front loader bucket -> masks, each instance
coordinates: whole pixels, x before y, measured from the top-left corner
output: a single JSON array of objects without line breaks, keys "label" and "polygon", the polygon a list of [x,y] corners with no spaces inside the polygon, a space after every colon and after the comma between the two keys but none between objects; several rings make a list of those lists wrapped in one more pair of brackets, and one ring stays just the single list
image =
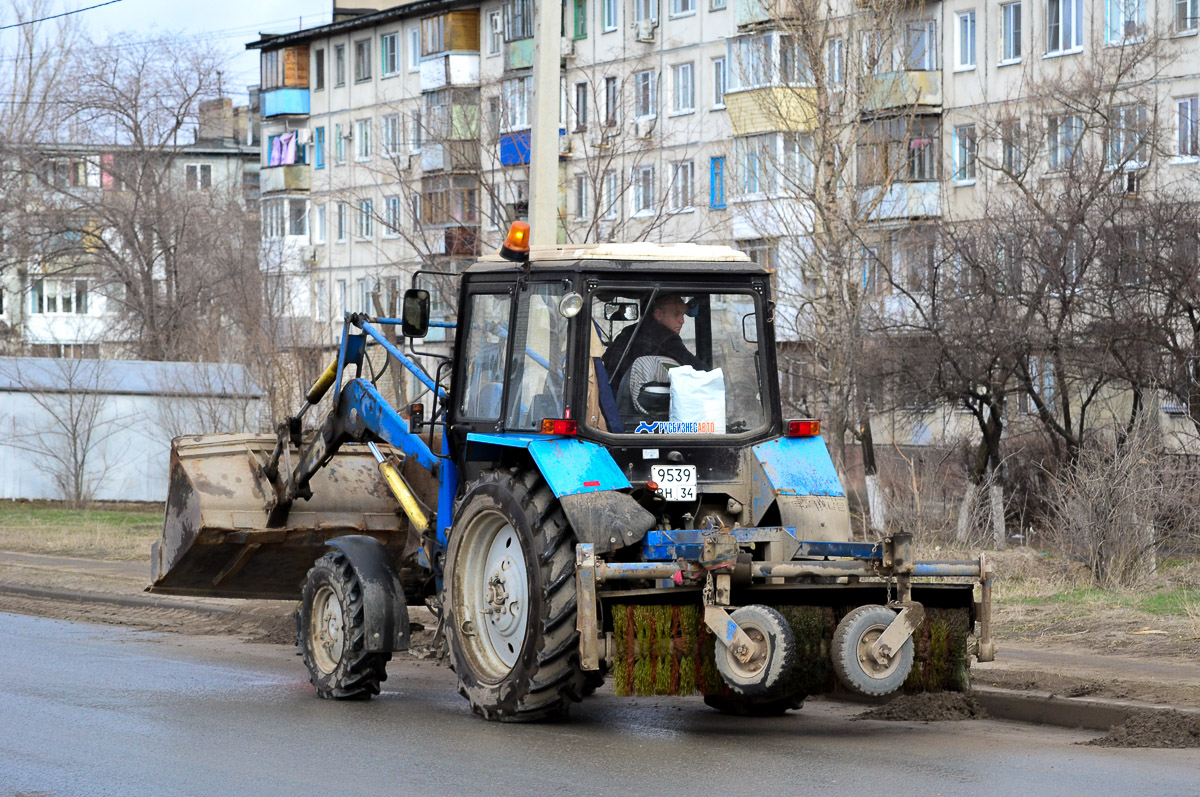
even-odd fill
[{"label": "front loader bucket", "polygon": [[[172,444],[170,478],[162,540],[154,544],[151,555],[151,591],[164,594],[261,599],[298,599],[306,572],[325,550],[326,540],[346,534],[368,534],[382,541],[398,564],[408,543],[408,526],[366,446],[346,445],[311,480],[312,499],[295,501],[283,527],[267,528],[267,510],[274,492],[262,471],[277,441],[273,435],[217,434],[176,438]],[[295,448],[281,459],[281,468],[300,459]]]}]

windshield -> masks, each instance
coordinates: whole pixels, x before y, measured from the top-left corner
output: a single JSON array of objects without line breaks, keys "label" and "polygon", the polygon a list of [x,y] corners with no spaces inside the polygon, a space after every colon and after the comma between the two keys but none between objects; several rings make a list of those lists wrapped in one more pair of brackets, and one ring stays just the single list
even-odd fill
[{"label": "windshield", "polygon": [[621,434],[736,434],[760,429],[768,422],[764,409],[758,337],[757,295],[752,293],[712,292],[673,292],[669,289],[600,289],[592,293],[590,310],[592,333],[587,422],[596,429]]}]

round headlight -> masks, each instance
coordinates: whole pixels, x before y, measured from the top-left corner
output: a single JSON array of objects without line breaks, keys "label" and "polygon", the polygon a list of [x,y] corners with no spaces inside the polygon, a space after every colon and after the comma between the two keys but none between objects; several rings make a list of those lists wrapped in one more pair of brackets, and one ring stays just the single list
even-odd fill
[{"label": "round headlight", "polygon": [[583,297],[577,292],[570,292],[561,298],[558,308],[561,315],[566,318],[572,318],[580,312],[583,306]]}]

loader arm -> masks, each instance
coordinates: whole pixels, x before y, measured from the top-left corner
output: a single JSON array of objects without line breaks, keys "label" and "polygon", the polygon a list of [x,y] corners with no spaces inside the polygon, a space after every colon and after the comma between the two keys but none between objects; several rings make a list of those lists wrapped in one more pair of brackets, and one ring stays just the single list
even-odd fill
[{"label": "loader arm", "polygon": [[[447,442],[443,439],[441,455],[435,454],[425,441],[411,431],[408,423],[368,380],[354,377],[343,383],[340,370],[356,358],[346,356],[347,351],[362,352],[366,347],[351,341],[362,341],[369,335],[386,349],[398,362],[425,382],[442,398],[446,393],[435,384],[365,318],[348,319],[347,332],[352,323],[362,328],[364,335],[345,335],[337,364],[336,388],[339,392],[335,407],[326,417],[317,434],[301,451],[300,460],[291,472],[280,473],[274,481],[276,498],[268,513],[267,526],[277,528],[286,525],[289,512],[296,499],[311,497],[310,481],[325,466],[345,443],[387,443],[433,476],[439,484],[436,530],[439,540],[444,542],[444,530],[448,527],[457,485],[456,468],[448,457]],[[409,508],[414,500],[411,492],[392,464],[380,461],[381,473],[412,522],[416,520]],[[280,448],[284,448],[283,436],[288,423],[280,426]]]}]

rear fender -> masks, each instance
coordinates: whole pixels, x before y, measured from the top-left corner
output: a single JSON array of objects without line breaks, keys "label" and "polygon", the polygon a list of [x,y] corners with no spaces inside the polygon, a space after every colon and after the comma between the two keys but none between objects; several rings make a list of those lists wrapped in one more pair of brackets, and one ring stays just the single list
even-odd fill
[{"label": "rear fender", "polygon": [[592,544],[597,554],[641,542],[655,522],[654,516],[639,505],[627,492],[631,485],[607,449],[596,443],[573,438],[532,435],[470,433],[468,437],[468,459],[499,461],[502,450],[523,449],[556,496],[579,542]]},{"label": "rear fender", "polygon": [[329,540],[326,544],[344,554],[359,580],[363,594],[365,647],[368,652],[408,651],[410,636],[409,616],[402,585],[383,545],[375,538],[363,535],[348,535]]},{"label": "rear fender", "polygon": [[752,520],[757,526],[772,505],[778,508],[780,525],[795,527],[797,540],[842,542],[850,539],[849,511],[846,495],[823,439],[819,437],[803,438],[780,438],[753,446]]}]

